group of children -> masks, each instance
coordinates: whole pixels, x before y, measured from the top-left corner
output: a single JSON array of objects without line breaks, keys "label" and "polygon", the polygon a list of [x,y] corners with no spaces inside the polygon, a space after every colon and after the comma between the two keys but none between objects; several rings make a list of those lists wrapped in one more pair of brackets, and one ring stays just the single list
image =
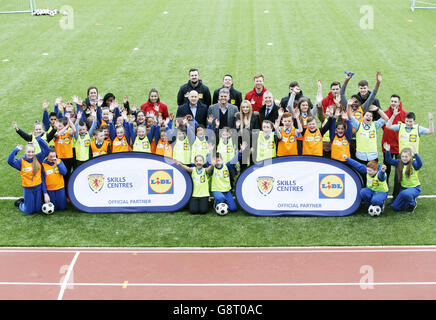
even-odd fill
[{"label": "group of children", "polygon": [[[240,121],[236,122],[236,129],[225,127],[219,129],[219,122],[210,114],[207,127],[198,124],[190,115],[176,120],[171,113],[167,118],[130,107],[125,98],[124,106],[120,106],[113,95],[101,102],[83,104],[77,97],[73,97],[73,102],[64,103],[60,97],[56,101],[53,112],[48,113],[48,103],[43,101],[43,122],[35,121],[33,133],[28,134],[18,128],[17,123],[13,122],[13,127],[22,138],[30,143],[24,147],[24,157],[14,159],[23,146],[18,146],[9,154],[8,163],[20,171],[25,196],[14,203],[26,214],[40,211],[42,202],[52,202],[57,210],[65,209],[68,200],[66,188],[72,171],[88,160],[105,154],[131,151],[153,153],[173,159],[174,163],[190,173],[193,181],[193,191],[189,207],[190,213],[207,213],[210,196],[214,197],[214,207],[224,202],[230,211],[236,211],[237,207],[232,194],[238,169],[245,169],[251,164],[276,157],[301,155],[324,156],[347,164],[360,173],[366,187],[361,189],[361,196],[371,215],[377,215],[383,212],[388,193],[388,183],[387,166],[378,164],[377,130],[385,125],[387,129],[399,132],[399,148],[398,159],[392,158],[388,142],[383,145],[386,163],[396,167],[396,182],[400,187],[392,202],[392,210],[413,212],[416,207],[416,199],[421,191],[418,175],[422,162],[418,154],[420,135],[433,133],[432,116],[428,114],[431,125],[429,129],[416,125],[414,113],[407,113],[405,123],[392,124],[399,111],[394,110],[390,118],[380,109],[372,104],[381,81],[381,74],[377,72],[377,84],[364,104],[353,95],[349,100],[345,95],[345,88],[352,75],[348,74],[340,91],[333,99],[334,103],[323,108],[320,80],[315,106],[311,111],[309,98],[303,97],[295,101],[298,88],[290,94],[287,106],[282,106],[274,123],[268,120],[262,121],[260,130],[252,130],[248,136],[241,133]],[[374,114],[378,114],[381,118],[374,121]]]}]

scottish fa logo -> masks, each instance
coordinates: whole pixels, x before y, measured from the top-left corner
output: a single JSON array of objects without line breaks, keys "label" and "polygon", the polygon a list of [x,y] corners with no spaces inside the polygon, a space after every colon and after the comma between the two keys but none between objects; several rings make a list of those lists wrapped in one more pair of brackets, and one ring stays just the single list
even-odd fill
[{"label": "scottish fa logo", "polygon": [[345,179],[344,174],[319,174],[319,199],[345,199]]},{"label": "scottish fa logo", "polygon": [[94,193],[98,193],[102,188],[104,184],[104,175],[102,174],[90,174],[92,175],[88,175],[88,182],[89,186]]},{"label": "scottish fa logo", "polygon": [[272,177],[265,176],[263,177],[258,177],[257,180],[257,186],[259,191],[262,195],[266,196],[272,191],[274,184],[275,179]]}]

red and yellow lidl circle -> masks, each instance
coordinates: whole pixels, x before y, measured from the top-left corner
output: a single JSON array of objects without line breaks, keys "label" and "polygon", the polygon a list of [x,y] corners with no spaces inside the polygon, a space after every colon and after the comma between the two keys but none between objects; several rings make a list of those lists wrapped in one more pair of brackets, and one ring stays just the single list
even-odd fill
[{"label": "red and yellow lidl circle", "polygon": [[320,174],[320,182],[319,186],[320,190],[320,198],[337,199],[344,198],[344,191],[345,187],[344,182],[344,176],[341,174]]},{"label": "red and yellow lidl circle", "polygon": [[173,187],[173,179],[172,170],[150,170],[149,173],[148,186],[149,184],[149,193],[154,194],[152,193],[159,194],[172,193]]}]

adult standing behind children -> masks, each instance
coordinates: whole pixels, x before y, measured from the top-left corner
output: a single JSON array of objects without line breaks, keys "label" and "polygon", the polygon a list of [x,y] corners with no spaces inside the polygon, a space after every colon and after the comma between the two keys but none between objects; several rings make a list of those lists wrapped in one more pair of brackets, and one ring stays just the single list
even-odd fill
[{"label": "adult standing behind children", "polygon": [[249,100],[252,106],[252,110],[258,112],[261,107],[262,107],[263,103],[263,96],[264,94],[267,90],[264,85],[264,75],[261,73],[257,73],[254,77],[254,88],[246,94],[244,100]]},{"label": "adult standing behind children", "polygon": [[236,90],[233,86],[233,79],[231,75],[230,74],[226,74],[223,79],[222,84],[223,82],[223,86],[220,88],[215,90],[213,96],[213,102],[211,103],[215,104],[219,102],[218,101],[219,93],[222,88],[226,88],[229,90],[230,94],[229,103],[234,105],[239,108],[241,104],[242,100],[242,95],[240,91]]},{"label": "adult standing behind children", "polygon": [[266,91],[264,94],[264,100],[265,104],[259,109],[259,113],[261,124],[264,120],[268,120],[274,123],[278,119],[279,115],[279,107],[275,104],[273,95],[271,91]]},{"label": "adult standing behind children", "polygon": [[[387,142],[390,146],[391,157],[397,159],[399,158],[399,137],[398,132],[393,131],[388,129],[386,125],[382,126],[383,131],[382,144],[383,159],[383,163],[386,167],[387,182],[389,183],[389,178],[391,170],[391,165],[386,160],[386,151],[383,146]],[[393,119],[392,124],[405,123],[405,120],[407,112],[402,108],[402,103],[399,95],[393,94],[390,99],[390,105],[388,109],[384,111],[389,120],[395,112],[396,114]],[[397,182],[397,175],[395,175],[393,194],[393,198],[398,194],[399,190],[399,185]]]},{"label": "adult standing behind children", "polygon": [[189,115],[198,123],[206,127],[207,125],[207,119],[208,107],[199,100],[199,94],[196,90],[192,90],[188,95],[188,102],[181,105],[177,108],[176,118],[183,118]]},{"label": "adult standing behind children", "polygon": [[161,102],[159,96],[158,90],[154,88],[149,91],[149,96],[147,101],[140,107],[146,114],[153,115],[157,118],[161,116],[165,121],[168,117],[169,117],[167,105]]},{"label": "adult standing behind children", "polygon": [[188,98],[190,91],[195,90],[198,94],[198,98],[201,103],[206,105],[207,107],[211,105],[211,95],[208,87],[204,84],[200,78],[199,69],[193,68],[189,70],[189,81],[185,84],[180,87],[177,97],[177,102],[178,106],[188,103]]},{"label": "adult standing behind children", "polygon": [[236,106],[229,103],[230,91],[226,88],[222,88],[219,93],[219,102],[209,107],[208,112],[208,116],[212,114],[213,116],[213,121],[212,126],[216,127],[218,123],[218,128],[221,129],[225,127],[228,127],[232,129],[236,128],[236,120],[235,115],[238,111],[238,108]]}]

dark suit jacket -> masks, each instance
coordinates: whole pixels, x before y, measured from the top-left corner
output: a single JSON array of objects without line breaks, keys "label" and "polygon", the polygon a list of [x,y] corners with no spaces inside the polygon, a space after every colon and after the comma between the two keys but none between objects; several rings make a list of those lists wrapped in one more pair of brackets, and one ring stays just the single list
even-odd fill
[{"label": "dark suit jacket", "polygon": [[[235,115],[238,111],[237,107],[231,104],[227,104],[227,125],[230,128],[236,128],[236,124]],[[217,104],[211,105],[208,110],[208,115],[213,113],[214,118],[213,122],[213,126],[215,126],[215,123],[216,119],[220,120],[220,105],[218,102]]]},{"label": "dark suit jacket", "polygon": [[[208,107],[204,104],[203,104],[199,102],[197,104],[197,109],[195,117],[195,120],[199,123],[197,124],[201,124],[206,127],[207,127],[207,115]],[[178,107],[176,115],[176,118],[185,117],[183,116],[189,115],[193,116],[188,102]]]},{"label": "dark suit jacket", "polygon": [[278,114],[279,107],[274,103],[272,107],[272,109],[266,118],[265,117],[266,106],[264,105],[259,109],[259,113],[261,124],[264,120],[268,120],[270,121],[274,124],[279,115]]}]

